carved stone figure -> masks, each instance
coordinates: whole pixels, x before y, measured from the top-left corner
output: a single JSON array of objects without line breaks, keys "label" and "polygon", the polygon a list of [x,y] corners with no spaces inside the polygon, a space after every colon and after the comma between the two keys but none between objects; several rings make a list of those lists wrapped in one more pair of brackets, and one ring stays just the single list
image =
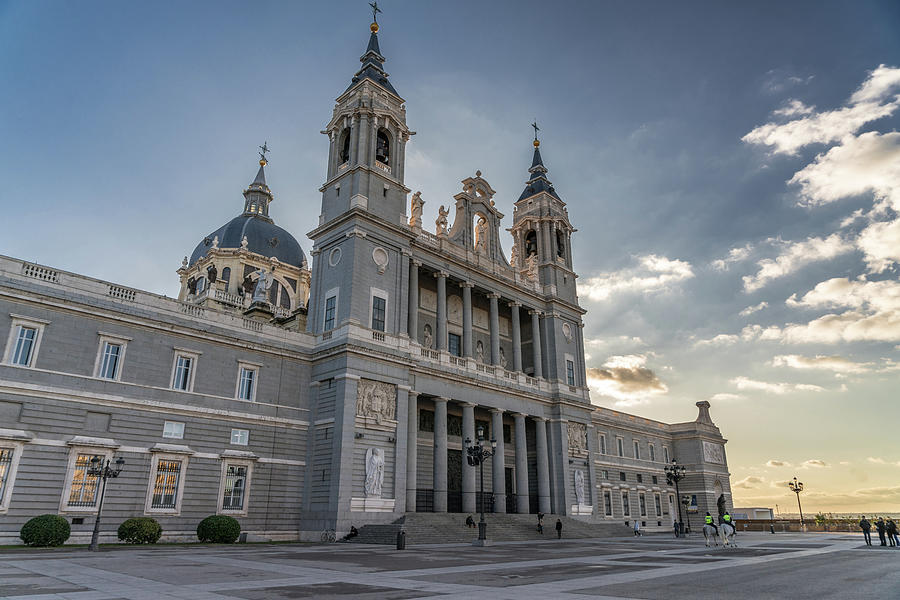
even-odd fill
[{"label": "carved stone figure", "polygon": [[218,249],[219,245],[219,240],[218,236],[215,236],[213,239],[211,249]]},{"label": "carved stone figure", "polygon": [[182,263],[182,267],[185,268],[188,266],[188,257],[186,256],[184,256]]},{"label": "carved stone figure", "polygon": [[436,223],[436,234],[439,236],[443,236],[447,235],[449,209],[442,205],[439,208],[439,216],[435,223]]},{"label": "carved stone figure", "polygon": [[514,269],[517,265],[518,261],[518,245],[514,243],[511,249],[510,260],[510,264]]},{"label": "carved stone figure", "polygon": [[505,369],[507,368],[508,362],[503,348],[501,346],[500,351],[499,359],[500,365],[500,366]]},{"label": "carved stone figure", "polygon": [[475,358],[477,362],[484,363],[484,347],[483,342],[479,340],[476,344],[475,354]]},{"label": "carved stone figure", "polygon": [[267,302],[267,293],[273,282],[273,277],[271,272],[267,272],[261,268],[256,271],[258,278],[253,291],[252,302]]},{"label": "carved stone figure", "polygon": [[430,324],[425,324],[423,331],[423,346],[426,348],[432,348],[433,342],[432,328],[431,328]]},{"label": "carved stone figure", "polygon": [[487,219],[483,216],[479,214],[476,226],[475,235],[475,251],[478,253],[487,253],[487,228],[488,230]]},{"label": "carved stone figure", "polygon": [[532,254],[527,257],[525,262],[526,268],[525,273],[525,277],[532,283],[538,283],[537,254]]},{"label": "carved stone figure", "polygon": [[389,383],[360,379],[357,386],[357,408],[356,415],[373,419],[378,423],[395,420],[396,410],[396,386]]},{"label": "carved stone figure", "polygon": [[578,505],[585,505],[585,480],[584,473],[580,468],[574,471],[575,485],[575,491],[576,501]]},{"label": "carved stone figure", "polygon": [[198,281],[194,278],[192,277],[188,279],[187,284],[188,291],[190,295],[192,295],[196,294],[197,282]]},{"label": "carved stone figure", "polygon": [[568,425],[568,445],[570,451],[587,451],[586,436],[586,427],[583,423],[569,422]]},{"label": "carved stone figure", "polygon": [[218,273],[217,269],[214,265],[210,265],[207,269],[207,275],[210,283],[212,284],[216,282],[217,280]]},{"label": "carved stone figure", "polygon": [[246,235],[245,234],[242,238],[241,243],[240,245],[242,250],[247,250],[248,248],[248,239]]},{"label": "carved stone figure", "polygon": [[411,213],[409,221],[409,226],[415,228],[421,228],[422,224],[422,215],[425,202],[421,197],[421,192],[417,191],[414,194],[411,200]]},{"label": "carved stone figure", "polygon": [[365,491],[367,496],[376,498],[381,497],[384,474],[385,459],[383,450],[379,448],[369,448],[366,453],[366,468]]}]

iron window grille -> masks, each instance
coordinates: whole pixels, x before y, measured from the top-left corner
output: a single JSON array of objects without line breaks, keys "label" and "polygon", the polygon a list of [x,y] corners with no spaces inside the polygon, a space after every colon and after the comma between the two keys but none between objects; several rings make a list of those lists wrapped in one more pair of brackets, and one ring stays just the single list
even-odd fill
[{"label": "iron window grille", "polygon": [[176,507],[182,462],[177,460],[159,460],[156,475],[151,504],[151,509],[175,509]]},{"label": "iron window grille", "polygon": [[69,497],[67,504],[70,507],[92,507],[96,505],[99,480],[98,476],[88,474],[88,471],[91,467],[91,461],[92,455],[84,454],[79,454],[76,458],[75,467],[72,478]]},{"label": "iron window grille", "polygon": [[243,510],[247,476],[247,467],[240,465],[228,465],[226,469],[224,494],[223,501],[223,510],[229,510],[238,511]]}]

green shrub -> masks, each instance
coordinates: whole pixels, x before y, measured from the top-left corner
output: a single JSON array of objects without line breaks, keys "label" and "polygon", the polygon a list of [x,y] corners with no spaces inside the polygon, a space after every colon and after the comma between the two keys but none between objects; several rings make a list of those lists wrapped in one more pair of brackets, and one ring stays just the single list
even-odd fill
[{"label": "green shrub", "polygon": [[24,524],[20,531],[20,537],[25,544],[32,546],[60,546],[70,537],[71,529],[67,520],[59,515],[51,514],[45,514],[33,518]]},{"label": "green shrub", "polygon": [[162,529],[160,525],[155,519],[149,517],[129,518],[118,527],[118,540],[133,544],[156,543],[160,538],[162,533]]},{"label": "green shrub", "polygon": [[238,538],[240,534],[240,525],[238,521],[230,516],[222,515],[214,515],[206,518],[201,521],[197,528],[197,533],[198,537],[201,542],[224,543],[234,543]]}]

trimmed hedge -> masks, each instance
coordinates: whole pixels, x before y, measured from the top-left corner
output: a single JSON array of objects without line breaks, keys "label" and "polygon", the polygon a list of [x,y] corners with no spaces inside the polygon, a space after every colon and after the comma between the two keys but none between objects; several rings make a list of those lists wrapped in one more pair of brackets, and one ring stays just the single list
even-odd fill
[{"label": "trimmed hedge", "polygon": [[206,518],[201,521],[197,528],[197,536],[201,542],[224,543],[234,543],[239,537],[241,528],[239,522],[232,517],[224,515],[214,515]]},{"label": "trimmed hedge", "polygon": [[52,514],[45,514],[33,518],[24,524],[20,531],[20,537],[26,545],[39,547],[50,546],[59,546],[69,539],[71,532],[70,525],[66,519],[58,515]]},{"label": "trimmed hedge", "polygon": [[117,530],[118,540],[133,544],[156,543],[160,538],[162,533],[162,529],[160,525],[155,519],[148,517],[138,517],[129,519],[123,522]]}]

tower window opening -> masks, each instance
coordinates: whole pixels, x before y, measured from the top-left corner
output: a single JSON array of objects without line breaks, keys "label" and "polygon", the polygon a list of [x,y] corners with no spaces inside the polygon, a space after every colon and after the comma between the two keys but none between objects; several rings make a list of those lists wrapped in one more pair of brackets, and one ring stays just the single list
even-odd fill
[{"label": "tower window opening", "polygon": [[229,284],[230,280],[231,271],[230,267],[227,267],[223,268],[222,274],[220,279],[226,284],[226,286]]},{"label": "tower window opening", "polygon": [[377,133],[376,154],[376,160],[386,165],[389,165],[390,155],[390,140],[388,134],[384,129],[380,129]]},{"label": "tower window opening", "polygon": [[345,163],[349,161],[350,143],[350,135],[348,129],[344,129],[340,137],[340,146],[339,161],[341,164]]},{"label": "tower window opening", "polygon": [[537,254],[537,236],[535,230],[530,230],[526,233],[525,240],[525,251],[526,257],[532,255]]},{"label": "tower window opening", "polygon": [[557,256],[561,258],[565,258],[565,236],[563,231],[559,230],[556,232],[557,250]]}]

